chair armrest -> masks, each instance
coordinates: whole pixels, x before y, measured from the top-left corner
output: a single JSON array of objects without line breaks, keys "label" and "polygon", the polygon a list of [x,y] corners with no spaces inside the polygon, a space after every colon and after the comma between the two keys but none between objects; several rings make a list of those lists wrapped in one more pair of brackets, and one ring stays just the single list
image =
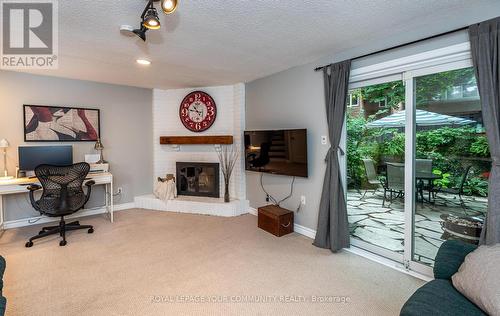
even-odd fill
[{"label": "chair armrest", "polygon": [[36,210],[40,212],[41,211],[39,207],[37,202],[35,201],[34,192],[43,188],[39,185],[35,184],[32,184],[26,188],[29,190],[29,196],[32,207]]},{"label": "chair armrest", "polygon": [[40,185],[34,184],[30,184],[27,188],[28,190],[32,192],[35,191],[36,191],[42,188]]},{"label": "chair armrest", "polygon": [[85,184],[85,186],[89,187],[95,185],[95,181],[93,180],[89,180],[91,181],[87,181]]},{"label": "chair armrest", "polygon": [[468,254],[473,251],[477,248],[475,245],[469,244],[455,240],[450,240],[443,243],[439,249],[435,259],[434,274],[435,279],[450,279],[456,273]]},{"label": "chair armrest", "polygon": [[[90,198],[92,190],[92,186],[95,185],[95,181],[94,180],[90,180],[85,183],[86,188],[87,186],[87,191],[86,198],[84,203],[84,207]],[[107,197],[106,198],[107,200]]]}]

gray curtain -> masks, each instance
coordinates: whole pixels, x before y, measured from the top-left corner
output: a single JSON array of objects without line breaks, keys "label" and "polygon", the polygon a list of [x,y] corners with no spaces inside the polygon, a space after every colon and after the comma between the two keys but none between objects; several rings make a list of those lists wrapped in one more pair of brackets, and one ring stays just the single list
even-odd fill
[{"label": "gray curtain", "polygon": [[348,221],[346,204],[343,186],[341,179],[339,160],[339,153],[345,154],[339,147],[346,108],[351,61],[349,60],[331,65],[323,69],[326,109],[329,136],[331,145],[325,160],[327,165],[324,180],[319,212],[318,224],[316,236],[313,244],[318,247],[323,248],[329,248],[333,253],[350,246]]},{"label": "gray curtain", "polygon": [[500,67],[499,61],[500,55],[500,42],[499,38],[500,22],[500,18],[496,18],[469,27],[469,34],[471,45],[471,50],[482,107],[483,117],[493,162],[489,180],[489,189],[488,212],[482,234],[480,243],[490,245],[500,242],[500,125]]}]

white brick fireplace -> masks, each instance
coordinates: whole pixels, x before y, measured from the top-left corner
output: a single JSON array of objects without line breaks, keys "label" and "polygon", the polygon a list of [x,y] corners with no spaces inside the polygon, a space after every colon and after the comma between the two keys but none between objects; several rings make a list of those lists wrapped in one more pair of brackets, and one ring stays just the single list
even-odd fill
[{"label": "white brick fireplace", "polygon": [[[151,195],[136,197],[136,207],[160,210],[214,215],[229,216],[235,216],[248,212],[248,203],[246,195],[244,163],[242,139],[245,121],[245,87],[243,83],[235,85],[186,89],[162,90],[154,89],[153,94],[153,109],[154,177],[153,182],[158,177],[176,173],[176,162],[203,162],[216,163],[218,159],[214,145],[180,145],[176,147],[171,145],[160,145],[159,140],[160,136],[196,136],[219,135],[233,135],[234,143],[240,152],[239,160],[234,169],[230,186],[231,203],[223,203],[222,199],[199,197],[180,197],[173,201],[165,202],[156,199]],[[195,133],[188,130],[184,127],[179,118],[179,106],[186,95],[195,90],[201,90],[211,95],[217,106],[217,118],[211,128],[201,133]],[[220,196],[224,197],[224,181],[221,173],[220,178]]]}]

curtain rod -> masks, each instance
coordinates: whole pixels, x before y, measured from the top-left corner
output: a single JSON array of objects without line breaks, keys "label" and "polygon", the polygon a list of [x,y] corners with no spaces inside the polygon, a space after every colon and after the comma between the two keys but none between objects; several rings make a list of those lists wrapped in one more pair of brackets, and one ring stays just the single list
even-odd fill
[{"label": "curtain rod", "polygon": [[[354,60],[364,58],[370,56],[388,51],[406,46],[432,39],[453,33],[461,31],[466,30],[470,27],[467,27],[469,26],[463,27],[442,33],[441,33],[420,39],[409,42],[392,47],[387,48],[377,51],[369,53],[359,56],[353,58],[350,60]],[[325,65],[325,66],[318,67],[314,69],[315,71],[319,71],[326,67],[330,66],[329,65]]]}]

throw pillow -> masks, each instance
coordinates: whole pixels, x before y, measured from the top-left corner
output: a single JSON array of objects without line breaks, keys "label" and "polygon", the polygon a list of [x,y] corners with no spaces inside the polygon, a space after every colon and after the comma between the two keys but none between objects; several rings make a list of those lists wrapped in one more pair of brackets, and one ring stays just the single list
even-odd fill
[{"label": "throw pillow", "polygon": [[492,246],[481,246],[476,250],[467,255],[463,263],[460,267],[457,273],[452,276],[452,281],[455,288],[462,294],[484,311],[491,315],[500,315],[500,243]]}]

